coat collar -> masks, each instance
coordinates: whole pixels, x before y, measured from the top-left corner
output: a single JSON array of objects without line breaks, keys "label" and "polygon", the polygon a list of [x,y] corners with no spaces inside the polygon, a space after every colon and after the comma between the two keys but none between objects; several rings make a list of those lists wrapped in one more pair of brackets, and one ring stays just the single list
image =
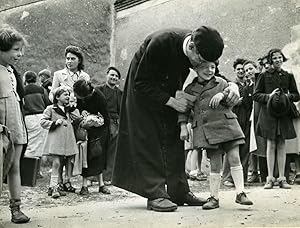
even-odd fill
[{"label": "coat collar", "polygon": [[66,106],[65,110],[66,112],[63,111],[57,104],[53,104],[53,110],[58,114],[63,116],[67,118],[66,111],[67,113],[68,109]]},{"label": "coat collar", "polygon": [[72,79],[72,77],[75,73],[78,77],[78,78],[80,77],[80,73],[82,72],[78,71],[74,73],[69,70],[70,69],[65,68],[63,70],[62,68],[61,74],[63,78],[64,81],[67,80],[67,79],[69,75]]},{"label": "coat collar", "polygon": [[204,85],[204,86],[199,83],[198,80],[195,80],[195,83],[192,89],[192,91],[198,95],[199,95],[206,91],[215,87],[219,82],[217,81],[215,76],[213,77],[208,81],[206,85]]}]

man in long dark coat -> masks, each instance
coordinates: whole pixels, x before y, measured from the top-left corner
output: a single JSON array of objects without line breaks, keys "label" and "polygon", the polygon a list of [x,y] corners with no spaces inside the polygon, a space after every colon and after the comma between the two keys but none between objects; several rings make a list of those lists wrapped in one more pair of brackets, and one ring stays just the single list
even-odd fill
[{"label": "man in long dark coat", "polygon": [[[182,88],[182,85],[189,73],[189,68],[195,68],[203,61],[215,61],[221,56],[224,45],[220,34],[214,29],[203,26],[193,31],[179,29],[174,29],[158,31],[148,36],[133,57],[126,80],[121,105],[121,109],[119,133],[113,178],[113,185],[127,190],[142,196],[148,199],[147,208],[156,211],[175,211],[178,205],[202,206],[207,200],[198,198],[190,192],[185,172],[185,157],[183,144],[179,137],[180,130],[177,121],[177,112],[184,112],[194,104],[187,99],[183,98],[175,98],[176,91]],[[238,97],[238,89],[236,85],[232,84],[224,91],[229,93],[228,98],[236,104]]]}]

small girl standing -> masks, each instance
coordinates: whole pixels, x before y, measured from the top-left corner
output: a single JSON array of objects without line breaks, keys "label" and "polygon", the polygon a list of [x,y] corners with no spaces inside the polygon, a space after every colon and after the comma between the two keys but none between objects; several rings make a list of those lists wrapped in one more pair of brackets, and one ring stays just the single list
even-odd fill
[{"label": "small girl standing", "polygon": [[53,161],[52,165],[52,169],[48,194],[52,196],[53,198],[57,198],[63,195],[62,188],[63,190],[62,183],[58,183],[59,168],[60,168],[63,158],[66,157],[68,163],[74,155],[78,153],[78,150],[71,120],[70,115],[69,101],[70,97],[70,91],[65,87],[58,87],[54,93],[53,105],[48,106],[45,110],[42,117],[41,122],[41,126],[46,129],[48,129],[48,133],[45,144],[44,149],[44,155],[48,155],[52,156]]},{"label": "small girl standing", "polygon": [[[207,155],[210,159],[211,166],[210,181],[210,190],[211,196],[203,206],[203,209],[214,209],[219,207],[219,199],[218,194],[221,181],[220,171],[222,167],[222,156],[223,152],[227,153],[229,163],[232,177],[235,185],[237,194],[235,202],[244,205],[252,205],[253,203],[249,200],[244,192],[244,186],[243,169],[240,161],[239,152],[239,145],[244,143],[244,135],[237,121],[237,117],[228,106],[226,102],[226,95],[223,91],[228,85],[227,81],[220,77],[215,76],[217,63],[204,61],[195,70],[198,76],[193,82],[186,87],[185,92],[192,95],[197,96],[193,110],[194,114],[192,125],[194,137],[194,148],[201,148],[206,149]],[[180,139],[185,140],[189,138],[186,125],[188,114],[179,115],[179,121],[181,128]]]}]

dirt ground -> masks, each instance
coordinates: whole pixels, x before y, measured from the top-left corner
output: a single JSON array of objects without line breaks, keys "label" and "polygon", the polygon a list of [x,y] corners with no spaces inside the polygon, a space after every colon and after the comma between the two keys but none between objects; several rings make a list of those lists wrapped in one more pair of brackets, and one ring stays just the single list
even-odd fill
[{"label": "dirt ground", "polygon": [[[36,187],[22,187],[23,210],[31,219],[30,223],[21,225],[15,225],[10,222],[10,216],[8,208],[8,193],[6,189],[0,199],[0,228],[21,227],[45,227],[54,228],[58,227],[62,228],[67,227],[197,227],[300,227],[300,186],[295,184],[291,190],[276,189],[270,190],[264,190],[262,184],[258,184],[246,187],[246,191],[248,195],[254,202],[254,206],[242,206],[234,203],[235,195],[234,190],[222,187],[220,195],[220,208],[212,211],[204,211],[199,207],[179,207],[177,211],[173,213],[160,213],[146,210],[146,200],[138,196],[109,185],[112,195],[104,195],[97,192],[98,189],[96,185],[89,187],[90,194],[87,198],[78,194],[80,187],[80,177],[74,178],[74,185],[77,189],[76,193],[70,193],[66,196],[58,199],[53,199],[46,194],[47,188],[49,181],[49,173],[44,178],[38,179]],[[196,195],[206,198],[209,196],[209,192],[208,181],[189,181],[191,189]]]}]

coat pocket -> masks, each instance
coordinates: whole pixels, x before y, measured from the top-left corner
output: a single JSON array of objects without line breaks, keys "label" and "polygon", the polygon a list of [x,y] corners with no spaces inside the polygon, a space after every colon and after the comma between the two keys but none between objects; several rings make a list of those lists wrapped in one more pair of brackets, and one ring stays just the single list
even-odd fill
[{"label": "coat pocket", "polygon": [[229,113],[225,113],[226,118],[229,119],[237,119],[237,115],[235,113],[231,112]]}]

